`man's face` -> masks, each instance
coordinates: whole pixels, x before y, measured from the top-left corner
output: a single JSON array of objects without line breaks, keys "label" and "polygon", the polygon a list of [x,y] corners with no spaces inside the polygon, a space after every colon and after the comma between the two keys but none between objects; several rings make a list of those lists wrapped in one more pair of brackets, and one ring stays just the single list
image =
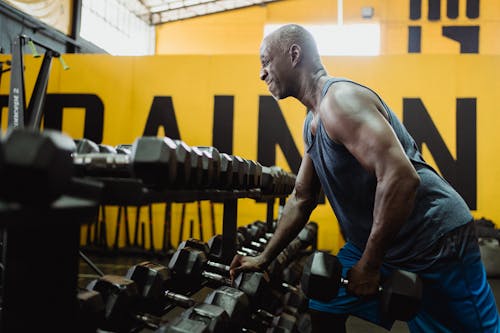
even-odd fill
[{"label": "man's face", "polygon": [[289,68],[286,55],[273,43],[272,38],[265,38],[262,43],[260,50],[260,58],[261,62],[260,79],[266,82],[268,89],[275,99],[282,99],[289,96],[286,89],[287,81],[286,83],[287,73],[290,68]]}]

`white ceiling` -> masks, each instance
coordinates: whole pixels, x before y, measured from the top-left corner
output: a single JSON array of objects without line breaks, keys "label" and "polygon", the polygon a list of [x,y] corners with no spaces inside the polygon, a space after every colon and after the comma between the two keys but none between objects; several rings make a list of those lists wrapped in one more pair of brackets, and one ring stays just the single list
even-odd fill
[{"label": "white ceiling", "polygon": [[180,20],[226,11],[252,6],[261,5],[272,2],[284,0],[117,0],[122,4],[139,17],[151,25],[153,25]]}]

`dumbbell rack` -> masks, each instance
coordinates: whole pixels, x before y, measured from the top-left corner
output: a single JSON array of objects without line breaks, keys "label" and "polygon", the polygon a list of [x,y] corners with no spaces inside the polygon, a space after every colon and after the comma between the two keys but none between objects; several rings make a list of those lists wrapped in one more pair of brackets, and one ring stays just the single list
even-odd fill
[{"label": "dumbbell rack", "polygon": [[76,321],[77,313],[76,295],[78,275],[78,248],[80,233],[80,225],[92,221],[98,212],[98,204],[94,201],[68,196],[63,196],[48,206],[24,206],[18,203],[7,203],[0,200],[0,226],[3,230],[2,249],[2,261],[4,266],[2,273],[2,302],[0,332],[25,332],[43,330],[48,327],[52,331],[67,331],[67,327]]},{"label": "dumbbell rack", "polygon": [[241,190],[167,190],[158,191],[144,187],[140,180],[129,178],[92,178],[105,184],[100,204],[105,205],[126,206],[130,205],[139,206],[147,205],[157,203],[185,203],[206,200],[223,204],[222,262],[228,264],[230,263],[236,251],[237,210],[238,204],[238,199],[248,198],[267,203],[267,222],[270,230],[272,230],[272,224],[274,217],[274,203],[276,198],[280,198],[280,202],[283,203],[287,195],[264,195],[259,189]]}]

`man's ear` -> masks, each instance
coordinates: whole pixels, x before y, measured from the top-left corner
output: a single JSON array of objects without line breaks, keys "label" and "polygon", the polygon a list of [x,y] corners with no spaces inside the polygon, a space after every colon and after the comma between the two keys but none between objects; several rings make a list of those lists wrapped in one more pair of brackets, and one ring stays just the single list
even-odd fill
[{"label": "man's ear", "polygon": [[301,47],[297,44],[293,44],[290,46],[289,53],[292,64],[294,67],[298,64],[300,63],[302,56]]}]

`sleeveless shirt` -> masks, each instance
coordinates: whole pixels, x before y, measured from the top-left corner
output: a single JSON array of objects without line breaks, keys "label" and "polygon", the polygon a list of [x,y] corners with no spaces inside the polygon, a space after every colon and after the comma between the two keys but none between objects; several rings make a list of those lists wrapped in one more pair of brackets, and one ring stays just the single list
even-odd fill
[{"label": "sleeveless shirt", "polygon": [[[413,210],[388,249],[384,261],[393,264],[403,263],[409,261],[431,245],[446,233],[473,220],[469,209],[461,197],[444,178],[425,162],[414,140],[393,112],[373,90],[358,83],[342,78],[330,78],[323,87],[322,96],[323,98],[332,84],[339,82],[349,82],[365,88],[374,93],[381,102],[388,115],[388,121],[420,178]],[[346,239],[363,251],[372,227],[375,193],[377,182],[374,173],[366,171],[350,152],[343,146],[330,139],[319,117],[315,136],[311,132],[310,125],[314,115],[309,111],[304,124],[304,134],[307,150],[328,200],[331,205]]]}]

